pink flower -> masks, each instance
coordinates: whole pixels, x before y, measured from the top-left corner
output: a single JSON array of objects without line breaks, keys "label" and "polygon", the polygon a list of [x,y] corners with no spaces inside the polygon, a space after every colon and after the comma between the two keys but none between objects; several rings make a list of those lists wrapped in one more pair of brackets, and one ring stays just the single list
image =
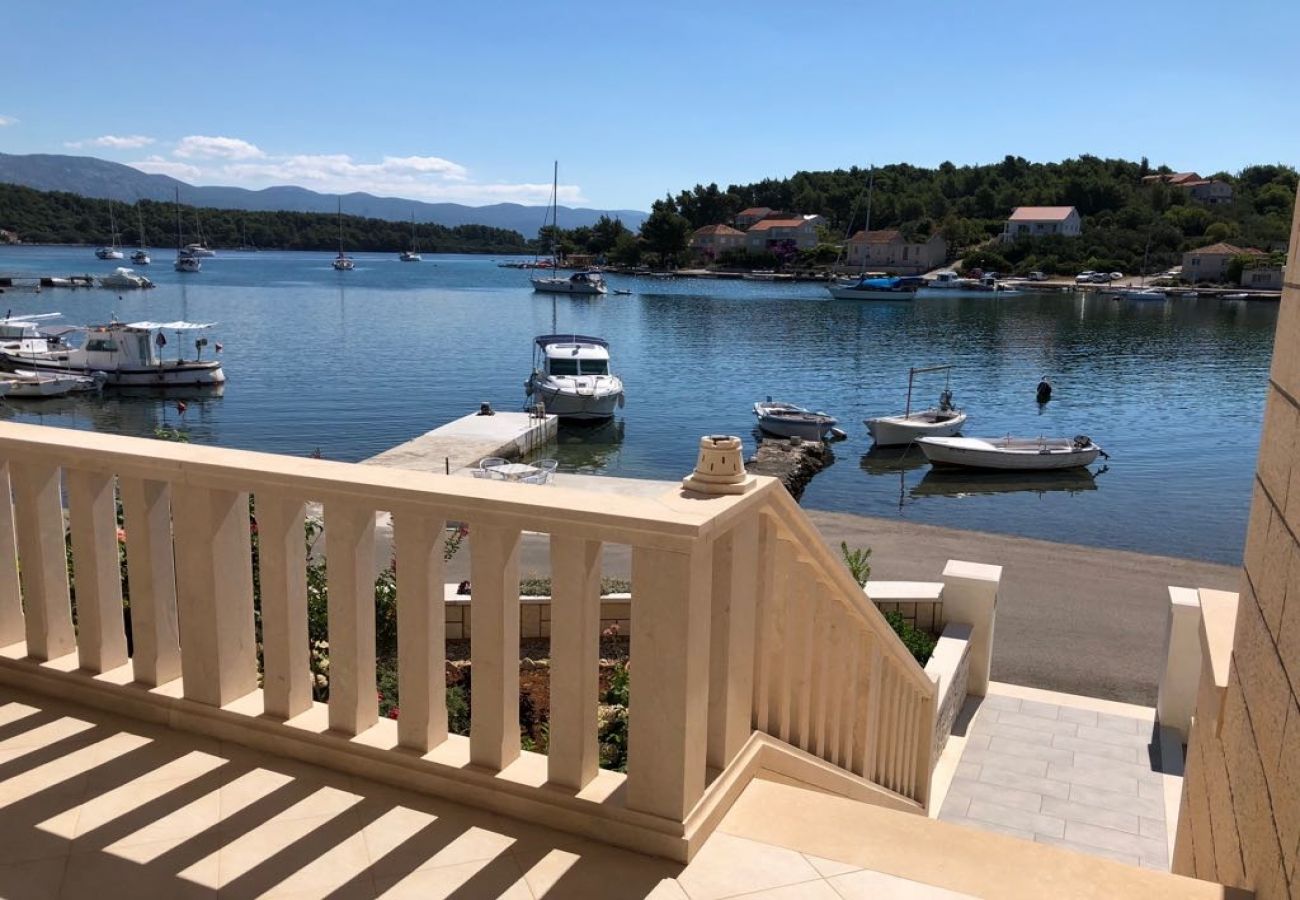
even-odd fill
[{"label": "pink flower", "polygon": [[394,707],[389,711],[388,716],[389,718],[394,720],[398,719],[399,715],[399,707]]},{"label": "pink flower", "polygon": [[118,527],[116,530],[117,541],[120,543],[125,543],[126,539],[126,530],[122,527]]}]

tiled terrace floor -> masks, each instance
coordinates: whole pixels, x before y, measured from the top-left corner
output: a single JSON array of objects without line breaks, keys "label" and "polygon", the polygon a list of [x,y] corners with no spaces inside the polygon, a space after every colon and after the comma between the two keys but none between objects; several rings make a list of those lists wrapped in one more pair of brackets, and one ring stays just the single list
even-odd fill
[{"label": "tiled terrace floor", "polygon": [[728,830],[729,817],[687,867],[570,837],[494,815],[241,748],[0,688],[0,896],[14,900],[279,896],[345,898],[393,897],[442,898],[669,898],[701,900],[738,896],[758,898],[959,898],[965,895],[742,837]]},{"label": "tiled terrace floor", "polygon": [[998,832],[1154,869],[1168,871],[1165,775],[1160,772],[1159,736],[1151,715],[1109,713],[1071,703],[1065,695],[1049,695],[1064,702],[1048,702],[1000,693],[995,686],[981,703],[970,724],[955,775],[944,798],[939,817],[946,821]]}]

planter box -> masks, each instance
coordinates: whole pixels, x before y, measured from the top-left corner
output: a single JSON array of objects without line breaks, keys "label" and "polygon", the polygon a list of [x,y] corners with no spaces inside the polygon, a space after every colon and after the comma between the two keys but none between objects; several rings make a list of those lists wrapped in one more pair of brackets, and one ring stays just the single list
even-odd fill
[{"label": "planter box", "polygon": [[[550,596],[520,596],[520,639],[550,638]],[[470,616],[469,612],[471,595],[457,594],[458,584],[445,584],[444,589],[446,638],[450,640],[465,640],[471,637]],[[630,609],[631,593],[618,593],[601,596],[601,632],[616,625],[620,636],[629,636],[631,623]]]}]

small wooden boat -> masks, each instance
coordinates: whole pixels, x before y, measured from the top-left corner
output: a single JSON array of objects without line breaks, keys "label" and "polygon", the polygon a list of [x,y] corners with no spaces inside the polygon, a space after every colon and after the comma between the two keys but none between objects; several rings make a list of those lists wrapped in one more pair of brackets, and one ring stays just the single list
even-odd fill
[{"label": "small wooden boat", "polygon": [[752,406],[760,429],[767,434],[786,438],[797,437],[805,440],[819,441],[844,438],[844,432],[837,428],[838,420],[825,412],[814,412],[802,407],[769,399],[757,402]]},{"label": "small wooden boat", "polygon": [[1075,468],[1090,465],[1100,455],[1105,456],[1104,451],[1087,436],[1081,435],[1072,438],[1017,438],[931,437],[918,439],[917,443],[932,464],[974,468],[1034,471]]},{"label": "small wooden boat", "polygon": [[913,412],[910,407],[914,379],[917,374],[941,371],[950,372],[950,364],[917,368],[910,368],[906,404],[904,414],[881,416],[866,419],[864,423],[877,446],[905,446],[922,437],[945,437],[959,434],[968,414],[952,405],[952,394],[946,383],[938,406],[921,411]]}]

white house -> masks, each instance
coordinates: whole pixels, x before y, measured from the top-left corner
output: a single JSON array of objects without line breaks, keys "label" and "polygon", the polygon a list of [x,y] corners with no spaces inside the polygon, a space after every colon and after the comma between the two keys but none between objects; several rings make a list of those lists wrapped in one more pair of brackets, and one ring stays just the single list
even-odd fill
[{"label": "white house", "polygon": [[1008,220],[1002,236],[1002,241],[1011,241],[1023,237],[1033,237],[1049,235],[1078,236],[1081,232],[1081,218],[1074,206],[1056,206],[1050,207],[1022,206],[1015,209]]},{"label": "white house", "polygon": [[818,238],[816,218],[793,217],[791,218],[771,218],[762,220],[753,224],[746,233],[746,249],[750,254],[768,251],[788,240],[793,241],[797,249],[804,250],[816,246]]},{"label": "white house", "polygon": [[860,271],[881,270],[905,275],[921,274],[942,265],[946,261],[947,245],[943,237],[936,233],[923,241],[907,241],[898,230],[879,230],[870,232],[859,231],[849,239],[847,258],[849,267]]}]

